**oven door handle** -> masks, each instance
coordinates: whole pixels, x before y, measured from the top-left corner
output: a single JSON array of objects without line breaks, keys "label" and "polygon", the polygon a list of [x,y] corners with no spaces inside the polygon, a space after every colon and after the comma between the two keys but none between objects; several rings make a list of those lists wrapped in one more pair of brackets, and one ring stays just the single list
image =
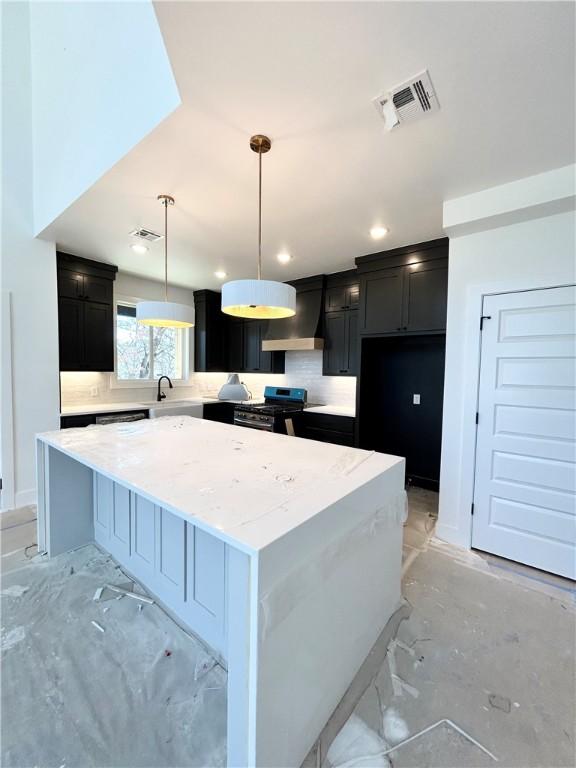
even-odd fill
[{"label": "oven door handle", "polygon": [[269,423],[256,422],[252,420],[248,419],[243,419],[242,417],[234,416],[234,424],[237,425],[267,431],[273,431],[273,425]]}]

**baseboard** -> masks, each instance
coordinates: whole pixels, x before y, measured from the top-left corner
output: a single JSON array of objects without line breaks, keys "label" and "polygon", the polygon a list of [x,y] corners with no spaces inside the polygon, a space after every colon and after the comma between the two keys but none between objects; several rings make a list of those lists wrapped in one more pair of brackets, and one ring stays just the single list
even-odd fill
[{"label": "baseboard", "polygon": [[463,532],[458,528],[452,526],[448,526],[438,522],[435,529],[434,538],[438,539],[461,548],[468,550],[470,549],[470,543],[463,540],[464,539]]}]

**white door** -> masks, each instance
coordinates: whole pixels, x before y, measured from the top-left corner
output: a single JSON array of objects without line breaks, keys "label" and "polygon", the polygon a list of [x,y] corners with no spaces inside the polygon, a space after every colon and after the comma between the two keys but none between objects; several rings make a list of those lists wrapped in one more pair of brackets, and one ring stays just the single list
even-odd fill
[{"label": "white door", "polygon": [[481,356],[472,547],[555,573],[576,579],[576,414],[575,403],[576,287],[564,287],[490,296],[484,299]]}]

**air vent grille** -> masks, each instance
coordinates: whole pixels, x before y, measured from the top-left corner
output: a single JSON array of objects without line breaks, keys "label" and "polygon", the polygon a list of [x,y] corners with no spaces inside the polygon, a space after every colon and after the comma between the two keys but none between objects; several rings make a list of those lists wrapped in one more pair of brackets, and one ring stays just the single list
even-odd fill
[{"label": "air vent grille", "polygon": [[129,234],[134,237],[150,242],[154,242],[160,239],[162,239],[162,235],[149,230],[142,228],[132,230]]},{"label": "air vent grille", "polygon": [[426,69],[408,81],[398,85],[374,100],[375,105],[389,130],[400,124],[413,121],[431,113],[439,110],[439,103],[428,72]]}]

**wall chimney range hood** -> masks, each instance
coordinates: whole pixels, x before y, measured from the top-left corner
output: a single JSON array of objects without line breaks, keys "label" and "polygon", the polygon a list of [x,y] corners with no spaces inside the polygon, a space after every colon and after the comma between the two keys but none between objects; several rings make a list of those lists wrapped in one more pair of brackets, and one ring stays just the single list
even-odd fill
[{"label": "wall chimney range hood", "polygon": [[289,282],[296,288],[296,314],[292,317],[280,319],[270,323],[265,337],[262,342],[262,350],[268,352],[276,351],[307,350],[321,350],[324,346],[322,327],[324,292],[324,276],[321,275]]}]

